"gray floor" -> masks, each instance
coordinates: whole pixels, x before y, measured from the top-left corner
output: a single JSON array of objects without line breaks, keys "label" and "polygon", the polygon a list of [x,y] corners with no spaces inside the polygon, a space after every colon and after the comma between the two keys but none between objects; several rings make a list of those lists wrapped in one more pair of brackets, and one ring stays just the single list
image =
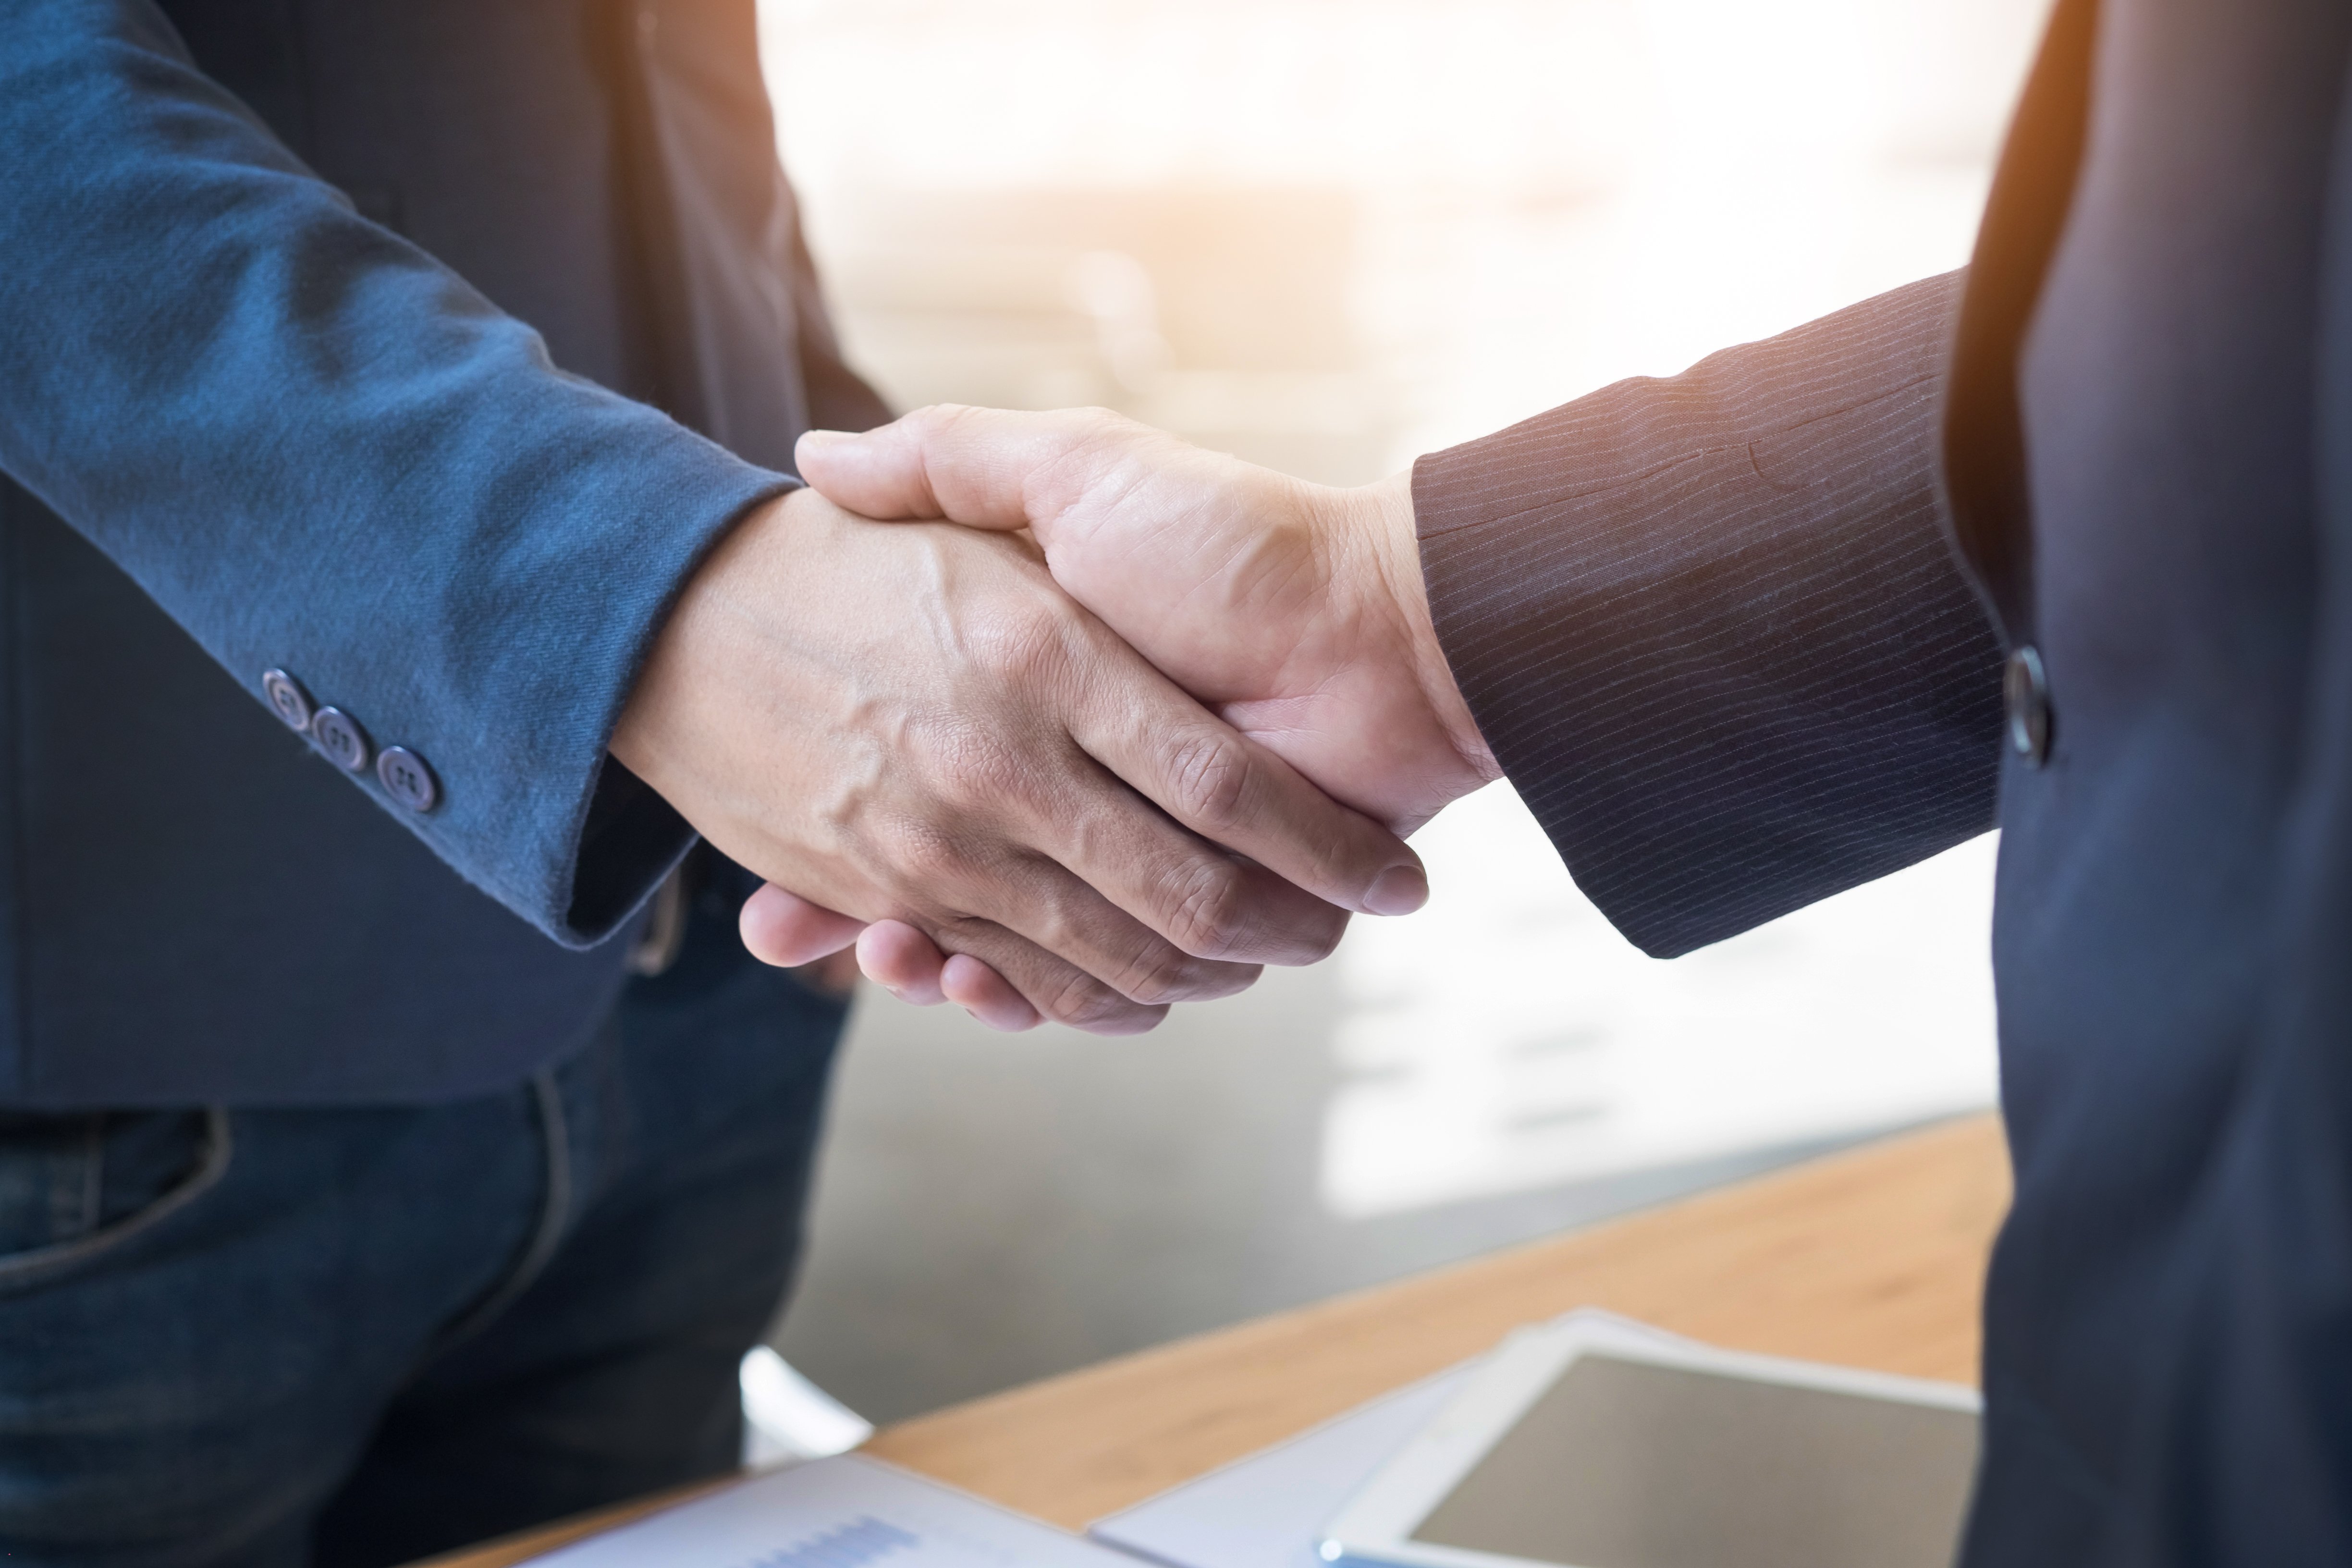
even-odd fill
[{"label": "gray floor", "polygon": [[1633,1209],[1766,1168],[1823,1146],[1780,1150],[1364,1220],[1342,1220],[1325,1211],[1316,1184],[1321,1115],[1339,1078],[1329,1038],[1335,980],[1328,967],[1274,973],[1249,996],[1184,1010],[1142,1039],[1103,1041],[1050,1029],[1015,1037],[988,1034],[945,1009],[923,1013],[870,993],[861,1004],[838,1088],[803,1287],[774,1342],[789,1360],[861,1414],[886,1422],[1122,1352]]}]

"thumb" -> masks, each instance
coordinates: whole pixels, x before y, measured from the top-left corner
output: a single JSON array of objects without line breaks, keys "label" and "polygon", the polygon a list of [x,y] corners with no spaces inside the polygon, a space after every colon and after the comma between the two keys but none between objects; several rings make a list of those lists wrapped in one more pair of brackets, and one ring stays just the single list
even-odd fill
[{"label": "thumb", "polygon": [[802,478],[825,499],[845,509],[870,518],[887,520],[932,520],[944,516],[931,490],[920,437],[911,439],[901,420],[861,434],[814,429],[803,434],[795,446],[795,462]]},{"label": "thumb", "polygon": [[945,521],[1001,531],[1028,528],[1049,528],[1054,515],[1085,482],[1097,458],[1108,456],[1120,445],[1119,437],[1135,426],[1100,409],[1035,413],[941,405],[918,410],[862,435],[814,430],[802,436],[795,450],[802,477],[829,501],[873,519]]}]

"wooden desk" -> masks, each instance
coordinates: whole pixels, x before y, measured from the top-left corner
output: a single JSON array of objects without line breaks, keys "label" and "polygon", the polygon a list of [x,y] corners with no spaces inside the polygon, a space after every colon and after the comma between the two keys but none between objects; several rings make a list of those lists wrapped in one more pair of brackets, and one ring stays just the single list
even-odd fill
[{"label": "wooden desk", "polygon": [[[1072,1529],[1488,1348],[1512,1327],[1590,1304],[1726,1346],[1954,1381],[1975,1381],[1984,1262],[2010,1192],[1999,1122],[1990,1115],[1945,1124],[1586,1230],[1103,1363],[909,1421],[878,1434],[866,1451]],[[436,1561],[437,1568],[502,1568],[644,1510],[642,1504]]]}]

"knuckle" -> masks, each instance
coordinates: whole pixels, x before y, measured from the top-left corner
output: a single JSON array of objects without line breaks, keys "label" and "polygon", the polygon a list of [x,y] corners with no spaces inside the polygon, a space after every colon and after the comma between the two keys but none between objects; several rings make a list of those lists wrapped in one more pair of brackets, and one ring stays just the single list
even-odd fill
[{"label": "knuckle", "polygon": [[1169,916],[1169,938],[1187,953],[1210,959],[1230,954],[1250,930],[1252,908],[1246,877],[1232,861],[1202,858],[1190,868]]},{"label": "knuckle", "polygon": [[983,824],[1004,822],[1010,809],[1031,800],[1040,784],[1035,759],[1022,756],[1005,734],[982,724],[961,721],[942,727],[924,745],[931,788],[945,814],[964,825],[961,833],[967,837]]},{"label": "knuckle", "polygon": [[1044,998],[1032,1000],[1045,1016],[1066,1026],[1082,1028],[1110,1023],[1125,1016],[1132,1005],[1128,1000],[1085,973],[1072,973],[1048,987]]},{"label": "knuckle", "polygon": [[945,433],[968,421],[975,411],[971,405],[942,402],[922,405],[901,416],[899,423],[921,437],[927,437]]},{"label": "knuckle", "polygon": [[1042,597],[1016,610],[990,617],[970,632],[970,643],[977,661],[999,680],[1027,688],[1065,670],[1072,658],[1073,618],[1055,602]]},{"label": "knuckle", "polygon": [[1177,816],[1213,837],[1239,821],[1251,780],[1251,762],[1231,736],[1212,733],[1189,737],[1180,742],[1171,762],[1171,785]]},{"label": "knuckle", "polygon": [[1192,999],[1202,993],[1202,977],[1199,965],[1185,954],[1156,941],[1128,965],[1116,988],[1131,1002],[1149,1006]]},{"label": "knuckle", "polygon": [[897,824],[888,834],[886,852],[890,878],[900,892],[913,894],[925,902],[933,901],[940,889],[960,882],[971,868],[971,856],[959,837],[929,821],[912,820]]},{"label": "knuckle", "polygon": [[942,793],[959,809],[965,812],[998,807],[1021,795],[1024,775],[1006,749],[984,736],[968,733],[954,743],[947,760]]},{"label": "knuckle", "polygon": [[1100,452],[1123,447],[1139,436],[1148,437],[1157,434],[1150,426],[1123,413],[1098,405],[1066,411],[1063,416],[1066,419],[1080,448]]}]

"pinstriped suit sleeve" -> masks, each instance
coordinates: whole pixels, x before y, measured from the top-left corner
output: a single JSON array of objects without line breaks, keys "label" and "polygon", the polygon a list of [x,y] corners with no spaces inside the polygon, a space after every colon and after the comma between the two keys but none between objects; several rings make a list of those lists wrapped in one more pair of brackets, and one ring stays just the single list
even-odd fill
[{"label": "pinstriped suit sleeve", "polygon": [[1717,353],[1675,379],[1626,381],[1494,436],[1421,459],[1412,484],[1426,579],[1439,637],[1483,733],[1583,889],[1630,940],[1656,957],[1685,952],[1924,858],[1994,826],[2002,656],[1990,624],[1945,537],[1935,475],[1939,376],[1962,277],[1952,273],[1884,295],[1780,337]]}]

